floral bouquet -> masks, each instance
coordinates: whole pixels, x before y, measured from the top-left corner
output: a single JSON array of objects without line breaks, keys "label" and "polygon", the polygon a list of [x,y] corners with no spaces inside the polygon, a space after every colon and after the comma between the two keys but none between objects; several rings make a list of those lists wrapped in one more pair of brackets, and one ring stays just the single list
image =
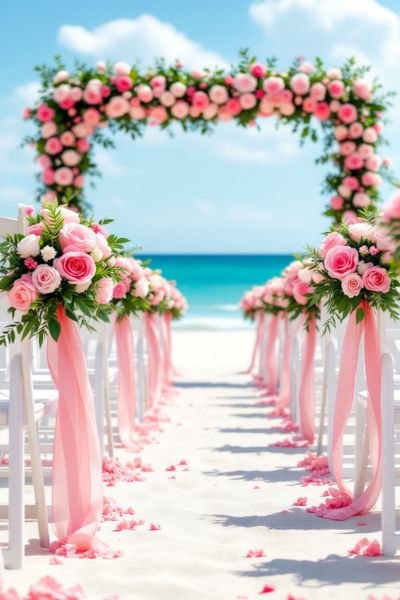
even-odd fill
[{"label": "floral bouquet", "polygon": [[121,252],[123,245],[127,240],[107,233],[103,226],[111,221],[105,220],[98,223],[91,219],[86,219],[76,212],[56,203],[48,203],[36,215],[30,206],[27,210],[28,229],[26,234],[6,235],[0,246],[0,290],[6,292],[10,306],[9,311],[14,319],[18,310],[21,315],[17,320],[6,326],[0,337],[0,344],[14,342],[16,333],[24,337],[37,335],[40,346],[49,332],[56,342],[60,334],[60,323],[57,317],[57,308],[62,305],[67,316],[78,324],[92,330],[91,321],[101,320],[108,321],[108,314],[112,309],[111,301],[115,284],[121,279],[121,270],[112,255]]},{"label": "floral bouquet", "polygon": [[131,256],[124,256],[120,255],[115,257],[115,266],[120,269],[122,275],[121,280],[115,283],[112,295],[112,303],[116,311],[118,321],[122,320],[124,316],[135,314],[140,311],[146,311],[150,308],[148,299],[150,287],[144,268],[139,261]]},{"label": "floral bouquet", "polygon": [[287,266],[284,270],[282,274],[284,289],[284,293],[287,303],[287,311],[291,319],[295,319],[302,315],[307,315],[307,322],[312,316],[318,318],[320,313],[319,308],[319,304],[315,302],[314,292],[316,283],[321,280],[321,276],[310,268],[311,262],[309,258],[303,258],[299,257]]},{"label": "floral bouquet", "polygon": [[176,288],[175,282],[169,281],[168,283],[170,286],[170,292],[167,304],[168,311],[171,312],[173,320],[179,320],[184,315],[188,308],[188,304],[186,299],[180,290]]},{"label": "floral bouquet", "polygon": [[262,298],[264,312],[274,315],[277,315],[285,311],[287,307],[287,301],[284,292],[284,283],[282,277],[274,277],[267,281],[264,287]]},{"label": "floral bouquet", "polygon": [[391,264],[393,243],[384,230],[371,220],[361,219],[356,223],[350,224],[343,223],[325,237],[319,250],[310,250],[310,268],[316,281],[314,295],[315,303],[324,299],[330,316],[325,324],[325,329],[329,330],[337,320],[341,321],[356,310],[356,323],[362,321],[365,315],[365,302],[372,308],[388,312],[391,317],[397,319],[400,295],[398,289],[398,282],[395,277]]},{"label": "floral bouquet", "polygon": [[384,209],[381,220],[381,225],[391,237],[393,241],[393,266],[398,274],[400,267],[400,194],[398,191],[385,206]]},{"label": "floral bouquet", "polygon": [[249,319],[253,321],[258,313],[263,310],[262,295],[264,290],[264,286],[254,286],[251,290],[245,292],[240,302],[240,308],[242,311],[245,319]]}]

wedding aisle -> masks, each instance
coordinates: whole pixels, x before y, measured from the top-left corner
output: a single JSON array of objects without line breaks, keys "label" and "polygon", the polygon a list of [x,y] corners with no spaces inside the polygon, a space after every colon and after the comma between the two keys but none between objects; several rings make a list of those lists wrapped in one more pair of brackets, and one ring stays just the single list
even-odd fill
[{"label": "wedding aisle", "polygon": [[[343,523],[327,521],[306,512],[304,507],[292,505],[300,498],[307,498],[307,506],[319,504],[325,486],[300,486],[300,477],[308,473],[295,465],[305,456],[305,449],[268,446],[288,436],[276,428],[280,421],[266,418],[269,408],[256,403],[261,400],[246,376],[237,374],[249,355],[253,337],[251,332],[182,332],[175,333],[175,362],[185,375],[179,381],[178,394],[163,413],[170,419],[161,424],[163,431],[154,433],[155,443],[146,446],[140,455],[144,468],[140,475],[143,481],[119,482],[105,489],[105,496],[114,498],[121,509],[134,508],[135,514],[117,515],[116,520],[103,523],[98,537],[114,550],[122,550],[124,556],[113,559],[60,558],[60,565],[47,554],[38,555],[36,546],[30,548],[23,571],[6,572],[6,582],[22,591],[32,582],[47,574],[68,585],[79,583],[89,598],[131,600],[249,600],[264,596],[279,599],[317,599],[340,598],[367,599],[370,594],[379,599],[385,594],[398,598],[398,566],[394,560],[383,558],[349,557],[348,553],[362,537],[379,538],[379,514],[372,514]],[[133,528],[115,531],[124,520],[129,523],[134,519],[140,523]],[[258,554],[261,549],[266,556],[246,557],[250,550]],[[123,463],[130,457],[126,452],[117,451]]]}]

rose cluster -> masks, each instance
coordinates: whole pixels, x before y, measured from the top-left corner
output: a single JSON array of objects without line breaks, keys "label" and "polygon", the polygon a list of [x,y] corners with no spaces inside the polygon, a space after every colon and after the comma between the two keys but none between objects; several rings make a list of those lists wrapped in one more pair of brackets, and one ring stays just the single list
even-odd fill
[{"label": "rose cluster", "polygon": [[109,310],[115,283],[119,281],[121,274],[114,257],[115,250],[119,245],[118,238],[110,236],[101,224],[91,220],[85,220],[78,213],[63,206],[45,205],[35,216],[32,208],[28,208],[28,225],[26,235],[6,236],[0,247],[1,274],[0,285],[1,290],[6,292],[12,311],[21,311],[23,324],[34,333],[49,326],[49,321],[53,321],[53,328],[58,329],[54,319],[57,306],[61,303],[72,318],[77,318],[84,315],[96,318],[100,314],[104,317],[105,311]]},{"label": "rose cluster", "polygon": [[[343,214],[349,219],[354,219],[357,211],[375,200],[381,179],[379,172],[382,162],[375,151],[382,128],[380,119],[384,104],[375,100],[375,89],[366,80],[361,78],[357,69],[334,69],[324,70],[320,62],[316,66],[297,59],[287,72],[280,73],[272,66],[245,59],[238,68],[229,73],[197,70],[185,71],[179,62],[173,67],[158,67],[143,74],[127,63],[118,62],[111,68],[100,62],[95,69],[71,74],[63,68],[53,72],[53,79],[48,81],[48,90],[37,107],[25,110],[25,117],[34,119],[40,129],[39,135],[30,140],[36,147],[44,186],[58,193],[70,189],[78,193],[84,183],[84,176],[93,166],[90,138],[111,120],[124,129],[139,133],[145,125],[161,125],[165,127],[176,121],[205,131],[209,122],[236,120],[240,125],[253,125],[257,117],[275,116],[296,125],[309,122],[310,116],[330,127],[334,134],[329,145],[337,141],[339,145],[332,158],[338,169],[338,175],[327,179],[327,185],[334,193],[329,211],[337,220]],[[303,137],[309,134],[309,125],[303,128]]]}]

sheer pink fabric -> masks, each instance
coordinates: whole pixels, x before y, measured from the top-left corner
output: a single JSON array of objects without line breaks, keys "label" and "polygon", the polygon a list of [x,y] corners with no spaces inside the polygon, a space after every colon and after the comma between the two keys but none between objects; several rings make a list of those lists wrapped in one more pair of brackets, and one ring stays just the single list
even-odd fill
[{"label": "sheer pink fabric", "polygon": [[278,337],[279,319],[279,315],[272,315],[270,321],[268,331],[268,336],[265,359],[266,361],[266,373],[267,377],[266,386],[266,394],[271,395],[276,395],[277,391],[278,378],[277,367],[277,353],[276,348]]},{"label": "sheer pink fabric", "polygon": [[166,312],[162,317],[162,322],[164,333],[164,350],[163,373],[163,384],[165,388],[171,387],[172,383],[173,376],[172,357],[172,340],[171,333],[172,317],[172,313]]},{"label": "sheer pink fabric", "polygon": [[304,324],[304,316],[300,317],[294,326],[292,331],[290,331],[289,317],[286,313],[283,318],[284,320],[284,344],[282,356],[282,361],[281,376],[279,390],[279,394],[277,398],[276,405],[277,410],[280,414],[289,406],[291,387],[291,356],[293,344],[293,340],[299,330]]},{"label": "sheer pink fabric", "polygon": [[88,376],[85,358],[77,324],[66,316],[65,309],[61,305],[56,314],[62,328],[57,343],[49,336],[47,348],[48,364],[54,382],[59,392],[59,400],[54,439],[53,474],[53,489],[52,506],[54,530],[59,542],[74,544],[80,552],[91,548],[101,518],[103,505],[102,472],[102,463],[92,393]]},{"label": "sheer pink fabric", "polygon": [[259,350],[261,342],[262,334],[264,323],[265,317],[265,313],[261,311],[258,311],[257,316],[256,334],[250,364],[248,368],[244,372],[245,375],[251,373],[255,365],[257,354]]},{"label": "sheer pink fabric", "polygon": [[314,361],[317,335],[315,318],[311,317],[304,339],[302,353],[302,366],[299,390],[299,422],[301,435],[312,444],[314,440],[315,400],[315,374]]},{"label": "sheer pink fabric", "polygon": [[154,408],[161,398],[162,388],[162,357],[157,328],[156,315],[153,313],[145,313],[145,324],[148,347],[148,368],[149,388],[150,408]]},{"label": "sheer pink fabric", "polygon": [[114,327],[115,333],[118,367],[118,428],[120,440],[125,448],[133,451],[137,451],[139,447],[138,443],[134,440],[136,409],[136,393],[137,387],[136,380],[133,331],[129,317],[125,316],[121,321],[116,321]]},{"label": "sheer pink fabric", "polygon": [[373,310],[365,301],[362,307],[365,313],[364,319],[357,325],[355,311],[350,315],[344,339],[338,381],[333,428],[333,438],[332,461],[335,478],[340,491],[352,495],[343,481],[343,440],[346,424],[352,407],[354,394],[359,351],[362,335],[364,335],[365,369],[368,393],[368,402],[367,413],[369,450],[372,469],[372,480],[362,494],[346,507],[326,511],[323,517],[336,520],[345,520],[357,514],[367,513],[375,504],[380,494],[382,481],[381,464],[382,441],[381,432],[381,415],[380,398],[381,380],[380,357],[380,342]]}]

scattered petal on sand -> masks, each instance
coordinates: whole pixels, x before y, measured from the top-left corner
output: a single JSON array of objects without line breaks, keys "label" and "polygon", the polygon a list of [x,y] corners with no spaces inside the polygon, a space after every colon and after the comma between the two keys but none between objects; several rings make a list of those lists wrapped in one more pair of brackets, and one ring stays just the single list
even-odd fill
[{"label": "scattered petal on sand", "polygon": [[150,526],[149,531],[159,531],[161,528],[161,526],[153,523],[151,523]]},{"label": "scattered petal on sand", "polygon": [[350,555],[367,556],[374,557],[379,556],[383,553],[379,542],[375,539],[370,541],[366,538],[361,539],[349,552]]},{"label": "scattered petal on sand", "polygon": [[366,526],[367,524],[367,522],[365,521],[360,521],[362,520],[358,521],[357,521],[356,525],[359,526]]},{"label": "scattered petal on sand", "polygon": [[176,467],[174,465],[170,465],[170,466],[165,469],[165,470],[169,472],[174,471],[176,471]]},{"label": "scattered petal on sand", "polygon": [[265,594],[270,593],[275,591],[275,587],[269,585],[265,585],[259,593],[260,594]]},{"label": "scattered petal on sand", "polygon": [[265,554],[263,549],[254,550],[249,550],[246,555],[246,558],[256,558],[265,557]]},{"label": "scattered petal on sand", "polygon": [[294,503],[293,501],[293,506],[306,506],[307,502],[307,498],[305,497],[298,497],[296,501]]},{"label": "scattered petal on sand", "polygon": [[348,495],[341,492],[336,488],[331,487],[329,490],[330,496],[327,496],[325,502],[320,504],[319,506],[314,506],[307,508],[307,512],[314,513],[318,516],[323,517],[326,513],[332,509],[342,508],[351,504],[352,500],[351,496]]}]

